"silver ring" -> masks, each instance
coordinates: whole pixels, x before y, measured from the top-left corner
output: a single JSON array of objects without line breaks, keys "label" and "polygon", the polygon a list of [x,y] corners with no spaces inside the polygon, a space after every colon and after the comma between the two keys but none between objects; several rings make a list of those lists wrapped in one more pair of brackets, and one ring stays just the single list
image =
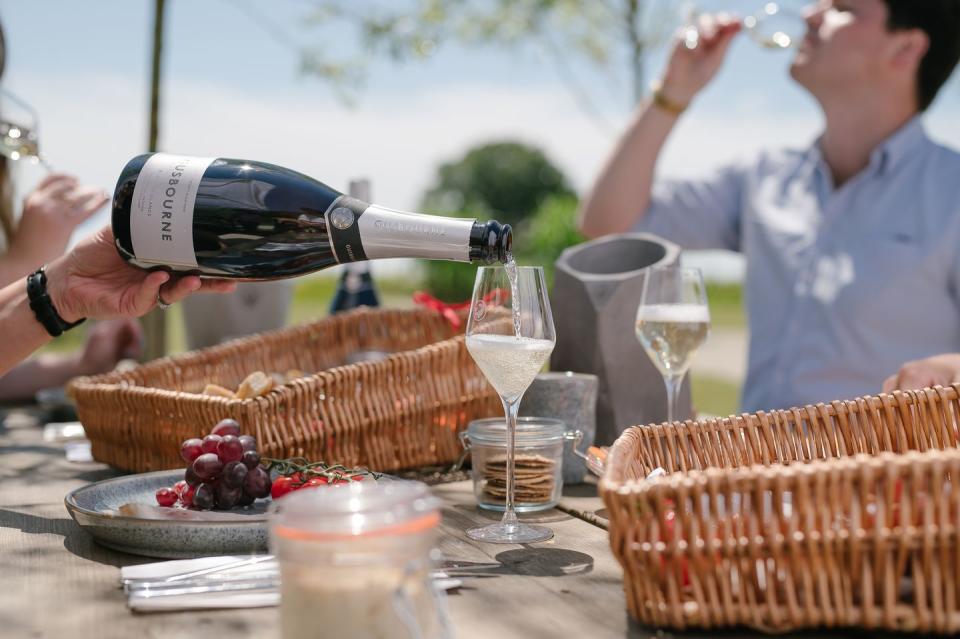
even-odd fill
[{"label": "silver ring", "polygon": [[172,305],[164,301],[160,292],[158,291],[156,302],[159,309],[166,310],[172,306]]}]

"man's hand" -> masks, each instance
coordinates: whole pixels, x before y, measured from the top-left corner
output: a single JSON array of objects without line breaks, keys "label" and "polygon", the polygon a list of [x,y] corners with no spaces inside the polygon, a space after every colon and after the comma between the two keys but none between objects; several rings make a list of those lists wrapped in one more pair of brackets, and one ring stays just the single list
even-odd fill
[{"label": "man's hand", "polygon": [[883,392],[888,393],[894,390],[913,390],[940,385],[945,386],[960,382],[960,353],[951,353],[909,362],[903,365],[898,373],[887,378],[883,385]]},{"label": "man's hand", "polygon": [[689,104],[717,73],[725,57],[731,41],[742,28],[740,20],[724,16],[701,16],[698,25],[683,27],[669,60],[665,74],[661,83],[661,89],[663,96],[673,102],[683,105]]},{"label": "man's hand", "polygon": [[172,304],[178,302],[194,292],[232,292],[236,286],[234,282],[222,280],[202,280],[196,276],[185,276],[172,279],[169,273],[162,271],[145,271],[129,265],[118,254],[111,229],[105,227],[76,246],[72,251],[50,264],[47,269],[48,292],[58,313],[68,323],[82,318],[97,319],[110,319],[142,316],[155,307],[160,292],[165,302]]}]

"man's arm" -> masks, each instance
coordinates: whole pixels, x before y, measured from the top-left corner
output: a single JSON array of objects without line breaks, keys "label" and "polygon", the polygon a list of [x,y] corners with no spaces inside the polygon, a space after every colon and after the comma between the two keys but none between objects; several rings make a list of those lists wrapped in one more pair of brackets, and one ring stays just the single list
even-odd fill
[{"label": "man's arm", "polygon": [[675,46],[662,81],[654,99],[642,105],[625,133],[621,138],[584,201],[581,211],[581,231],[589,237],[625,232],[638,222],[650,205],[655,166],[664,145],[677,120],[679,114],[709,82],[719,69],[732,39],[740,29],[740,20],[721,19],[716,21],[710,20],[700,25],[698,44],[691,50],[682,39]]}]

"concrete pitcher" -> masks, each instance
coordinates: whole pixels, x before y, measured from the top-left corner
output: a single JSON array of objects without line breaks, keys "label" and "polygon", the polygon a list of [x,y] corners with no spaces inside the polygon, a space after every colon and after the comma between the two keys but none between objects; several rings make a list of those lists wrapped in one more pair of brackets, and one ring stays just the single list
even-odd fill
[{"label": "concrete pitcher", "polygon": [[[651,266],[672,264],[678,261],[680,253],[678,246],[651,234],[633,233],[606,237],[567,248],[556,262],[555,281],[551,298],[557,331],[557,343],[551,359],[551,370],[591,373],[599,378],[595,444],[610,445],[624,429],[633,425],[663,422],[667,415],[667,396],[662,376],[646,354],[635,334],[636,313],[641,297],[645,270]],[[690,415],[690,391],[686,381],[679,401],[678,420]]]}]

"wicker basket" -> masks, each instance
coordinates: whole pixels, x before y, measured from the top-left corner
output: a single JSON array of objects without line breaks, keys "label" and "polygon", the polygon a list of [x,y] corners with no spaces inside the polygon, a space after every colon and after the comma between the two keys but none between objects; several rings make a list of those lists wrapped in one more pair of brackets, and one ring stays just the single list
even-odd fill
[{"label": "wicker basket", "polygon": [[[383,471],[445,463],[455,460],[460,451],[458,434],[471,419],[501,414],[500,402],[467,352],[463,336],[455,336],[447,320],[429,310],[363,310],[330,317],[310,324],[252,336],[207,349],[161,359],[127,372],[76,379],[69,388],[96,459],[125,470],[138,472],[182,466],[178,453],[181,440],[206,434],[217,421],[228,416],[239,420],[245,432],[256,435],[262,455],[274,457],[303,456],[316,460],[366,466]],[[290,369],[320,372],[292,381],[256,399],[236,400],[199,394],[208,382],[235,388],[251,371],[282,372]],[[350,353],[360,350],[378,350],[394,353],[382,361],[342,365]]]},{"label": "wicker basket", "polygon": [[[610,514],[611,548],[624,569],[626,597],[631,615],[647,625],[709,628],[742,625],[773,632],[813,627],[843,627],[948,633],[960,632],[960,471],[958,386],[879,396],[796,409],[706,421],[636,427],[624,432],[613,448],[599,489]],[[647,482],[644,478],[658,466],[668,475]]]}]

